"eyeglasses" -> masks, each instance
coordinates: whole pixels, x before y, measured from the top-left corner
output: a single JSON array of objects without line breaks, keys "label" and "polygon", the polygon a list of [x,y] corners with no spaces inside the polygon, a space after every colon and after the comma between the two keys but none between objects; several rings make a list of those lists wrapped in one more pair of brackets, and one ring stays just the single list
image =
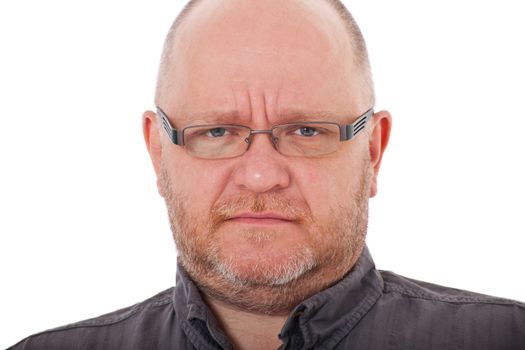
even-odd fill
[{"label": "eyeglasses", "polygon": [[332,153],[339,149],[340,142],[350,140],[363,130],[373,114],[372,108],[359,116],[353,124],[340,125],[334,122],[298,122],[276,125],[268,130],[254,130],[249,127],[241,125],[227,124],[193,125],[177,130],[172,127],[166,114],[157,106],[158,115],[162,118],[163,126],[173,144],[184,147],[189,154],[198,158],[211,159],[220,159],[236,157],[242,155],[249,149],[254,135],[259,134],[268,134],[275,149],[283,155],[298,157],[317,157]]}]

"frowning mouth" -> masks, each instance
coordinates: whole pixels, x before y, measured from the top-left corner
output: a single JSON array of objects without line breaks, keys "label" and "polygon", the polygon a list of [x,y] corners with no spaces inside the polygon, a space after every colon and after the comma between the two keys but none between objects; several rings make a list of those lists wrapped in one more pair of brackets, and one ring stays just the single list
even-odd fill
[{"label": "frowning mouth", "polygon": [[288,217],[278,213],[267,212],[260,213],[246,212],[236,214],[226,220],[226,222],[239,223],[245,224],[268,225],[294,223],[297,221],[292,218]]}]

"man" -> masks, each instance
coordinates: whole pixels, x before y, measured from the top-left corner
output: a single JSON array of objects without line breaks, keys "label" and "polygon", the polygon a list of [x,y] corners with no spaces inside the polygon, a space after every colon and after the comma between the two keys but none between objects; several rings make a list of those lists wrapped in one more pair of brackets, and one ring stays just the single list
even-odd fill
[{"label": "man", "polygon": [[37,334],[15,345],[14,349],[525,349],[525,304],[415,281],[390,273],[377,271],[365,245],[368,199],[377,193],[377,176],[390,133],[391,117],[387,111],[373,112],[374,95],[365,43],[357,26],[342,4],[335,0],[202,0],[191,2],[179,16],[167,37],[159,74],[156,100],[157,110],[143,113],[144,138],[156,173],[159,193],[165,198],[179,261],[176,287],[129,308],[96,318]]}]

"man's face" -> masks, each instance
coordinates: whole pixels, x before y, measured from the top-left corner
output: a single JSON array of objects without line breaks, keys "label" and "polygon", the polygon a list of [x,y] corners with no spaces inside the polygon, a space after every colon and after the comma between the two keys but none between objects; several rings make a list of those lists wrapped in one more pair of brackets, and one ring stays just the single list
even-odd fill
[{"label": "man's face", "polygon": [[[267,135],[255,135],[248,152],[236,158],[213,160],[196,158],[185,152],[184,148],[172,144],[152,117],[150,123],[158,128],[147,137],[157,171],[160,194],[165,197],[181,263],[192,277],[207,294],[240,307],[268,313],[284,312],[296,303],[341,278],[352,266],[362,249],[366,230],[370,180],[375,170],[370,162],[368,133],[362,133],[354,140],[342,143],[339,150],[326,156],[313,158],[283,156],[276,151]],[[318,115],[318,120],[348,124],[369,108],[360,91],[358,73],[353,66],[351,43],[343,25],[332,10],[322,3],[237,1],[219,2],[206,1],[185,20],[176,37],[174,61],[169,72],[170,86],[159,103],[177,130],[189,125],[219,123],[248,125],[253,129],[269,129],[274,125]]]}]

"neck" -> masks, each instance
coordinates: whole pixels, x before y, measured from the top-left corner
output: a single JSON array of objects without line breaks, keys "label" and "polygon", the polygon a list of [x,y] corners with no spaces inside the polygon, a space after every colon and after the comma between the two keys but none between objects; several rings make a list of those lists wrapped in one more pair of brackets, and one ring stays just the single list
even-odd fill
[{"label": "neck", "polygon": [[207,296],[203,297],[213,312],[224,331],[235,349],[240,350],[248,349],[259,350],[276,349],[283,343],[279,340],[278,336],[288,316],[284,315],[272,316],[274,315],[264,315],[251,313],[237,309],[220,301]]}]

